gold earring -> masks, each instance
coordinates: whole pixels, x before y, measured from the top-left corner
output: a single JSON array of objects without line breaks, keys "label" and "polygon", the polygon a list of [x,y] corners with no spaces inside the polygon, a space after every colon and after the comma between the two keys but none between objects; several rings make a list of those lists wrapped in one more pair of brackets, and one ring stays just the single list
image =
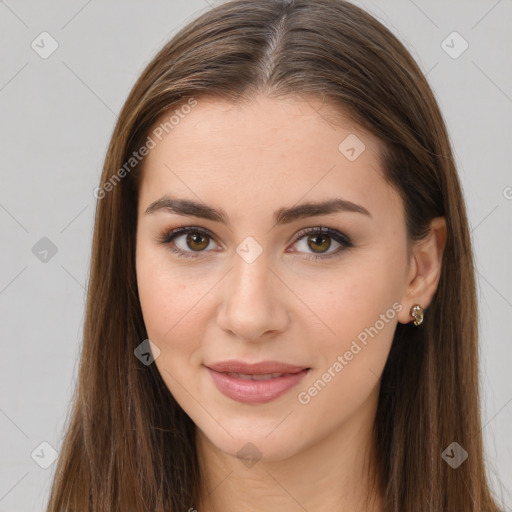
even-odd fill
[{"label": "gold earring", "polygon": [[424,311],[422,307],[417,304],[411,307],[410,314],[414,319],[414,326],[418,326],[423,322],[424,318]]}]

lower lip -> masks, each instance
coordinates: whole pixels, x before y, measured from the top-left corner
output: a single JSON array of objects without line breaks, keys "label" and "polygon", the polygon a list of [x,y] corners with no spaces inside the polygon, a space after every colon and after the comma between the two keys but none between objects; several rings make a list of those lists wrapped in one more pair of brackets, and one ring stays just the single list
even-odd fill
[{"label": "lower lip", "polygon": [[308,373],[309,369],[305,369],[297,373],[284,375],[279,377],[263,381],[247,380],[237,378],[229,376],[224,373],[217,372],[209,368],[207,368],[218,390],[228,397],[234,400],[245,403],[266,403],[276,399],[287,392],[299,383],[304,376]]}]

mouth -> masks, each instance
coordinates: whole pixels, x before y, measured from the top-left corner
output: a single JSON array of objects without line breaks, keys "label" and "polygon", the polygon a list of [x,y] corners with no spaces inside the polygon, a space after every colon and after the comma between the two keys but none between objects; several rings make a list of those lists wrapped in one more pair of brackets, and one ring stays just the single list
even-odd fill
[{"label": "mouth", "polygon": [[279,373],[257,374],[251,374],[235,373],[229,372],[231,373],[224,373],[224,375],[237,379],[248,380],[266,381],[277,378],[287,375],[292,375],[294,374],[283,373]]},{"label": "mouth", "polygon": [[216,387],[222,394],[235,401],[251,404],[258,404],[270,402],[285,394],[298,384],[309,372],[312,368],[291,365],[275,362],[264,362],[251,364],[234,361],[228,361],[205,366]]}]

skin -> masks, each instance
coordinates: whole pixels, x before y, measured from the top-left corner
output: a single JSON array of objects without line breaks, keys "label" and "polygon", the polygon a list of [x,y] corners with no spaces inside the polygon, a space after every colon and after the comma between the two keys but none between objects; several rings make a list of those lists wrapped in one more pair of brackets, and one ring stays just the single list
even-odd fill
[{"label": "skin", "polygon": [[[239,106],[217,99],[198,98],[198,103],[146,157],[139,195],[136,261],[139,295],[149,339],[161,350],[155,363],[171,393],[197,426],[197,448],[205,479],[199,503],[191,504],[202,512],[230,510],[257,511],[380,510],[381,496],[377,491],[369,508],[362,504],[368,490],[367,472],[372,468],[370,442],[381,376],[398,322],[411,322],[410,307],[417,303],[427,308],[437,287],[446,231],[444,218],[433,219],[431,236],[413,245],[407,238],[402,200],[396,190],[383,177],[379,162],[380,141],[341,115],[332,123],[332,108],[317,98],[290,97],[273,100],[259,94]],[[275,400],[264,404],[243,404],[219,393],[204,365],[229,359],[249,361],[274,360],[312,368],[298,386]],[[339,197],[365,207],[371,215],[345,211],[295,220],[289,224],[273,226],[272,215],[278,208]],[[300,403],[297,394],[308,390],[350,347],[364,329],[374,325],[390,308],[395,314],[361,350],[307,403]],[[226,212],[230,225],[162,210],[146,215],[148,205],[166,195],[200,201]],[[354,244],[334,257],[312,261],[307,257],[336,251],[341,245],[328,235],[315,252],[315,236],[293,240],[300,229],[328,226],[347,235]],[[213,237],[186,244],[186,233],[170,243],[198,258],[180,258],[157,238],[173,228],[197,225],[210,231]],[[352,162],[337,147],[350,134],[356,134],[367,148]],[[264,251],[250,264],[235,251],[248,235],[254,238]],[[257,462],[249,467],[236,454],[250,442],[258,449]]]}]

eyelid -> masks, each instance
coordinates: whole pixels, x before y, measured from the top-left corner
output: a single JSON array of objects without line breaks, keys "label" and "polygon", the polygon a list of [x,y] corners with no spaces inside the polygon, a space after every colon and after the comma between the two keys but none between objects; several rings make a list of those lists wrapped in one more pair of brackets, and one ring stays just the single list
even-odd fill
[{"label": "eyelid", "polygon": [[[193,233],[197,233],[207,237],[214,241],[218,245],[222,245],[216,242],[216,237],[208,229],[197,226],[184,226],[164,231],[157,239],[158,242],[169,247],[172,251],[180,255],[183,255],[184,251],[179,249],[175,249],[171,247],[171,243],[177,238],[183,235]],[[196,256],[200,256],[201,252],[210,252],[208,251],[195,251]],[[184,257],[193,257],[194,251],[186,251],[186,253],[190,253],[192,255]]]},{"label": "eyelid", "polygon": [[306,235],[311,234],[315,234],[317,233],[327,235],[336,240],[337,238],[338,243],[343,244],[350,246],[352,245],[350,238],[342,232],[336,229],[325,226],[318,225],[313,227],[304,228],[298,231],[295,235],[293,239],[294,243]]}]

